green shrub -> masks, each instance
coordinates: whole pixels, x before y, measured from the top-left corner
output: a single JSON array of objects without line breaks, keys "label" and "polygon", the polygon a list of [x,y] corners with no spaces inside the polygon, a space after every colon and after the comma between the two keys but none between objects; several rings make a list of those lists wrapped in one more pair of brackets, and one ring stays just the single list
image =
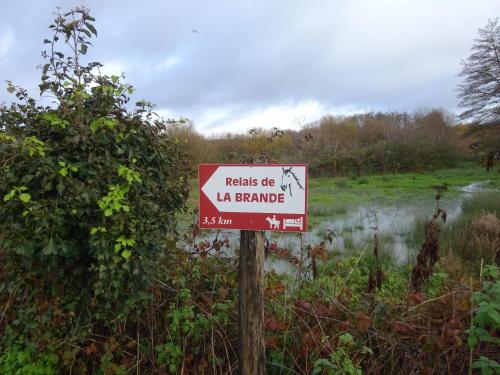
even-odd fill
[{"label": "green shrub", "polygon": [[[480,343],[486,343],[498,348],[500,344],[500,339],[494,333],[500,329],[500,269],[495,266],[486,266],[484,270],[484,281],[481,289],[473,294],[473,301],[476,308],[471,328],[468,331],[468,344],[471,349],[475,348]],[[474,362],[473,368],[480,368],[483,374],[491,374],[496,373],[500,368],[500,364],[493,359],[482,356],[480,359]]]},{"label": "green shrub", "polygon": [[424,289],[426,293],[429,298],[434,298],[438,296],[441,288],[444,284],[444,283],[448,278],[448,274],[444,272],[434,272],[428,279],[425,283],[424,285]]},{"label": "green shrub", "polygon": [[369,179],[366,177],[362,177],[358,179],[357,182],[360,185],[367,184],[369,183]]},{"label": "green shrub", "polygon": [[[183,210],[187,192],[188,172],[183,154],[178,150],[176,142],[166,135],[166,125],[154,117],[149,104],[141,100],[133,111],[126,108],[133,87],[120,82],[120,77],[98,75],[99,63],[79,64],[78,57],[86,54],[92,34],[97,35],[87,9],[77,8],[65,14],[58,14],[52,26],[54,37],[44,42],[57,49],[50,55],[44,54],[48,62],[43,67],[41,92],[50,94],[57,100],[52,107],[40,106],[23,90],[9,83],[9,91],[16,94],[17,102],[0,108],[0,218],[0,248],[5,255],[4,279],[0,285],[0,292],[10,291],[18,281],[24,292],[17,295],[40,293],[40,298],[56,299],[66,309],[77,313],[89,310],[95,312],[95,318],[118,320],[148,296],[143,292],[152,279],[148,261],[169,250],[167,238],[175,232],[175,214]],[[68,45],[57,51],[58,44],[76,37],[76,55],[67,53]]]},{"label": "green shrub", "polygon": [[335,179],[335,185],[340,188],[347,188],[348,186],[347,179],[342,177]]},{"label": "green shrub", "polygon": [[178,372],[183,360],[184,354],[181,348],[177,345],[170,342],[156,347],[156,351],[158,352],[157,361],[157,365],[167,367],[169,372],[174,374]]},{"label": "green shrub", "polygon": [[347,349],[349,346],[354,345],[354,339],[350,333],[345,333],[340,335],[338,340],[339,342],[338,348],[332,353],[328,359],[324,358],[321,358],[315,361],[312,374],[317,374],[340,375],[346,374],[353,375],[361,375],[362,373],[361,369],[355,364],[349,356]]},{"label": "green shrub", "polygon": [[15,346],[6,351],[0,358],[0,373],[7,375],[54,375],[58,373],[58,363],[59,361],[57,355],[49,353],[37,353],[36,349],[33,345],[29,345],[22,350],[19,346]]}]

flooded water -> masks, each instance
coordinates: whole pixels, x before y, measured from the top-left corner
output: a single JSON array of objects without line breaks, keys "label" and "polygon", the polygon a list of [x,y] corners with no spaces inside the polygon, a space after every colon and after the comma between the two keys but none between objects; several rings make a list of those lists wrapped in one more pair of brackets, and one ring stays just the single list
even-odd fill
[{"label": "flooded water", "polygon": [[[434,200],[427,198],[419,198],[380,203],[354,205],[348,206],[344,214],[337,214],[331,217],[323,217],[321,223],[308,232],[301,234],[273,232],[266,232],[266,237],[270,243],[276,242],[280,248],[287,248],[291,254],[301,258],[301,250],[308,245],[317,245],[324,241],[327,251],[342,253],[361,251],[373,247],[373,236],[375,229],[378,234],[380,247],[400,262],[405,262],[414,256],[420,247],[420,243],[415,243],[413,233],[417,224],[421,225],[432,216],[436,209]],[[470,184],[462,188],[459,195],[442,198],[439,206],[446,211],[448,223],[456,219],[460,214],[463,201],[477,192],[486,190],[487,180]],[[233,257],[236,249],[239,245],[239,231],[226,231],[219,233],[219,238],[228,238],[230,247],[222,247],[222,256]],[[294,272],[294,268],[291,264],[269,258],[266,262],[266,270],[273,269],[277,272]],[[197,242],[207,239],[211,242],[215,237],[217,231],[204,233],[202,237],[197,238]]]}]

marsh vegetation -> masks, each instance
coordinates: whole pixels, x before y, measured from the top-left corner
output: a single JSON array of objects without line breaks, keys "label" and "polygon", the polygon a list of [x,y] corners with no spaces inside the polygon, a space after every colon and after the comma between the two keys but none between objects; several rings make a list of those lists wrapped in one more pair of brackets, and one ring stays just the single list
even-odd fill
[{"label": "marsh vegetation", "polygon": [[[488,141],[474,151],[468,149],[466,126],[452,126],[443,111],[410,114],[369,114],[336,118],[330,116],[297,132],[255,129],[247,135],[228,135],[210,139],[200,136],[186,122],[165,122],[156,117],[149,102],[139,101],[131,109],[128,103],[134,90],[119,77],[100,74],[99,63],[80,64],[97,32],[88,9],[76,8],[64,14],[58,9],[48,44],[40,89],[54,97],[54,106],[42,106],[23,89],[9,82],[8,90],[15,95],[15,102],[0,109],[0,374],[231,374],[239,372],[237,347],[238,317],[238,232],[201,232],[196,219],[197,189],[192,170],[198,161],[301,160],[310,162],[309,213],[312,230],[302,236],[267,233],[265,288],[265,322],[266,366],[269,374],[466,374],[476,369],[487,375],[498,371],[500,316],[500,180]],[[488,171],[476,165],[486,156]]]}]

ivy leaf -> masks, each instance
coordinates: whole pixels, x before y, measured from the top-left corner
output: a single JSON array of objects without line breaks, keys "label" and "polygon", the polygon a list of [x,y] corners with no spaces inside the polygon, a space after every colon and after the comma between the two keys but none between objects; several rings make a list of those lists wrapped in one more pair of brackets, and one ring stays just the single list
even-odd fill
[{"label": "ivy leaf", "polygon": [[27,203],[31,200],[31,195],[28,193],[21,193],[19,196],[19,198],[22,202]]},{"label": "ivy leaf", "polygon": [[122,255],[123,258],[127,260],[129,259],[132,254],[130,250],[124,250],[121,255]]},{"label": "ivy leaf", "polygon": [[105,210],[104,215],[107,217],[112,216],[113,212],[114,211],[110,208],[109,208]]}]

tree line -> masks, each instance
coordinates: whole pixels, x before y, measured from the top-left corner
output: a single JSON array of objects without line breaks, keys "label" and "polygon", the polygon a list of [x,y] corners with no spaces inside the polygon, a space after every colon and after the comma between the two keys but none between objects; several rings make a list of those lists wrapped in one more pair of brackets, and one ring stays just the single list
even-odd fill
[{"label": "tree line", "polygon": [[194,168],[198,163],[211,162],[240,162],[248,155],[262,155],[261,159],[270,162],[307,163],[313,175],[329,176],[378,173],[393,173],[434,169],[454,166],[461,162],[481,155],[480,150],[473,150],[468,147],[477,141],[477,135],[467,133],[468,126],[455,123],[452,115],[439,108],[411,113],[399,112],[382,112],[340,116],[328,115],[297,130],[288,130],[255,128],[246,133],[227,133],[208,137],[198,133],[192,123],[188,121],[177,122],[168,129],[169,135],[177,139]]}]

